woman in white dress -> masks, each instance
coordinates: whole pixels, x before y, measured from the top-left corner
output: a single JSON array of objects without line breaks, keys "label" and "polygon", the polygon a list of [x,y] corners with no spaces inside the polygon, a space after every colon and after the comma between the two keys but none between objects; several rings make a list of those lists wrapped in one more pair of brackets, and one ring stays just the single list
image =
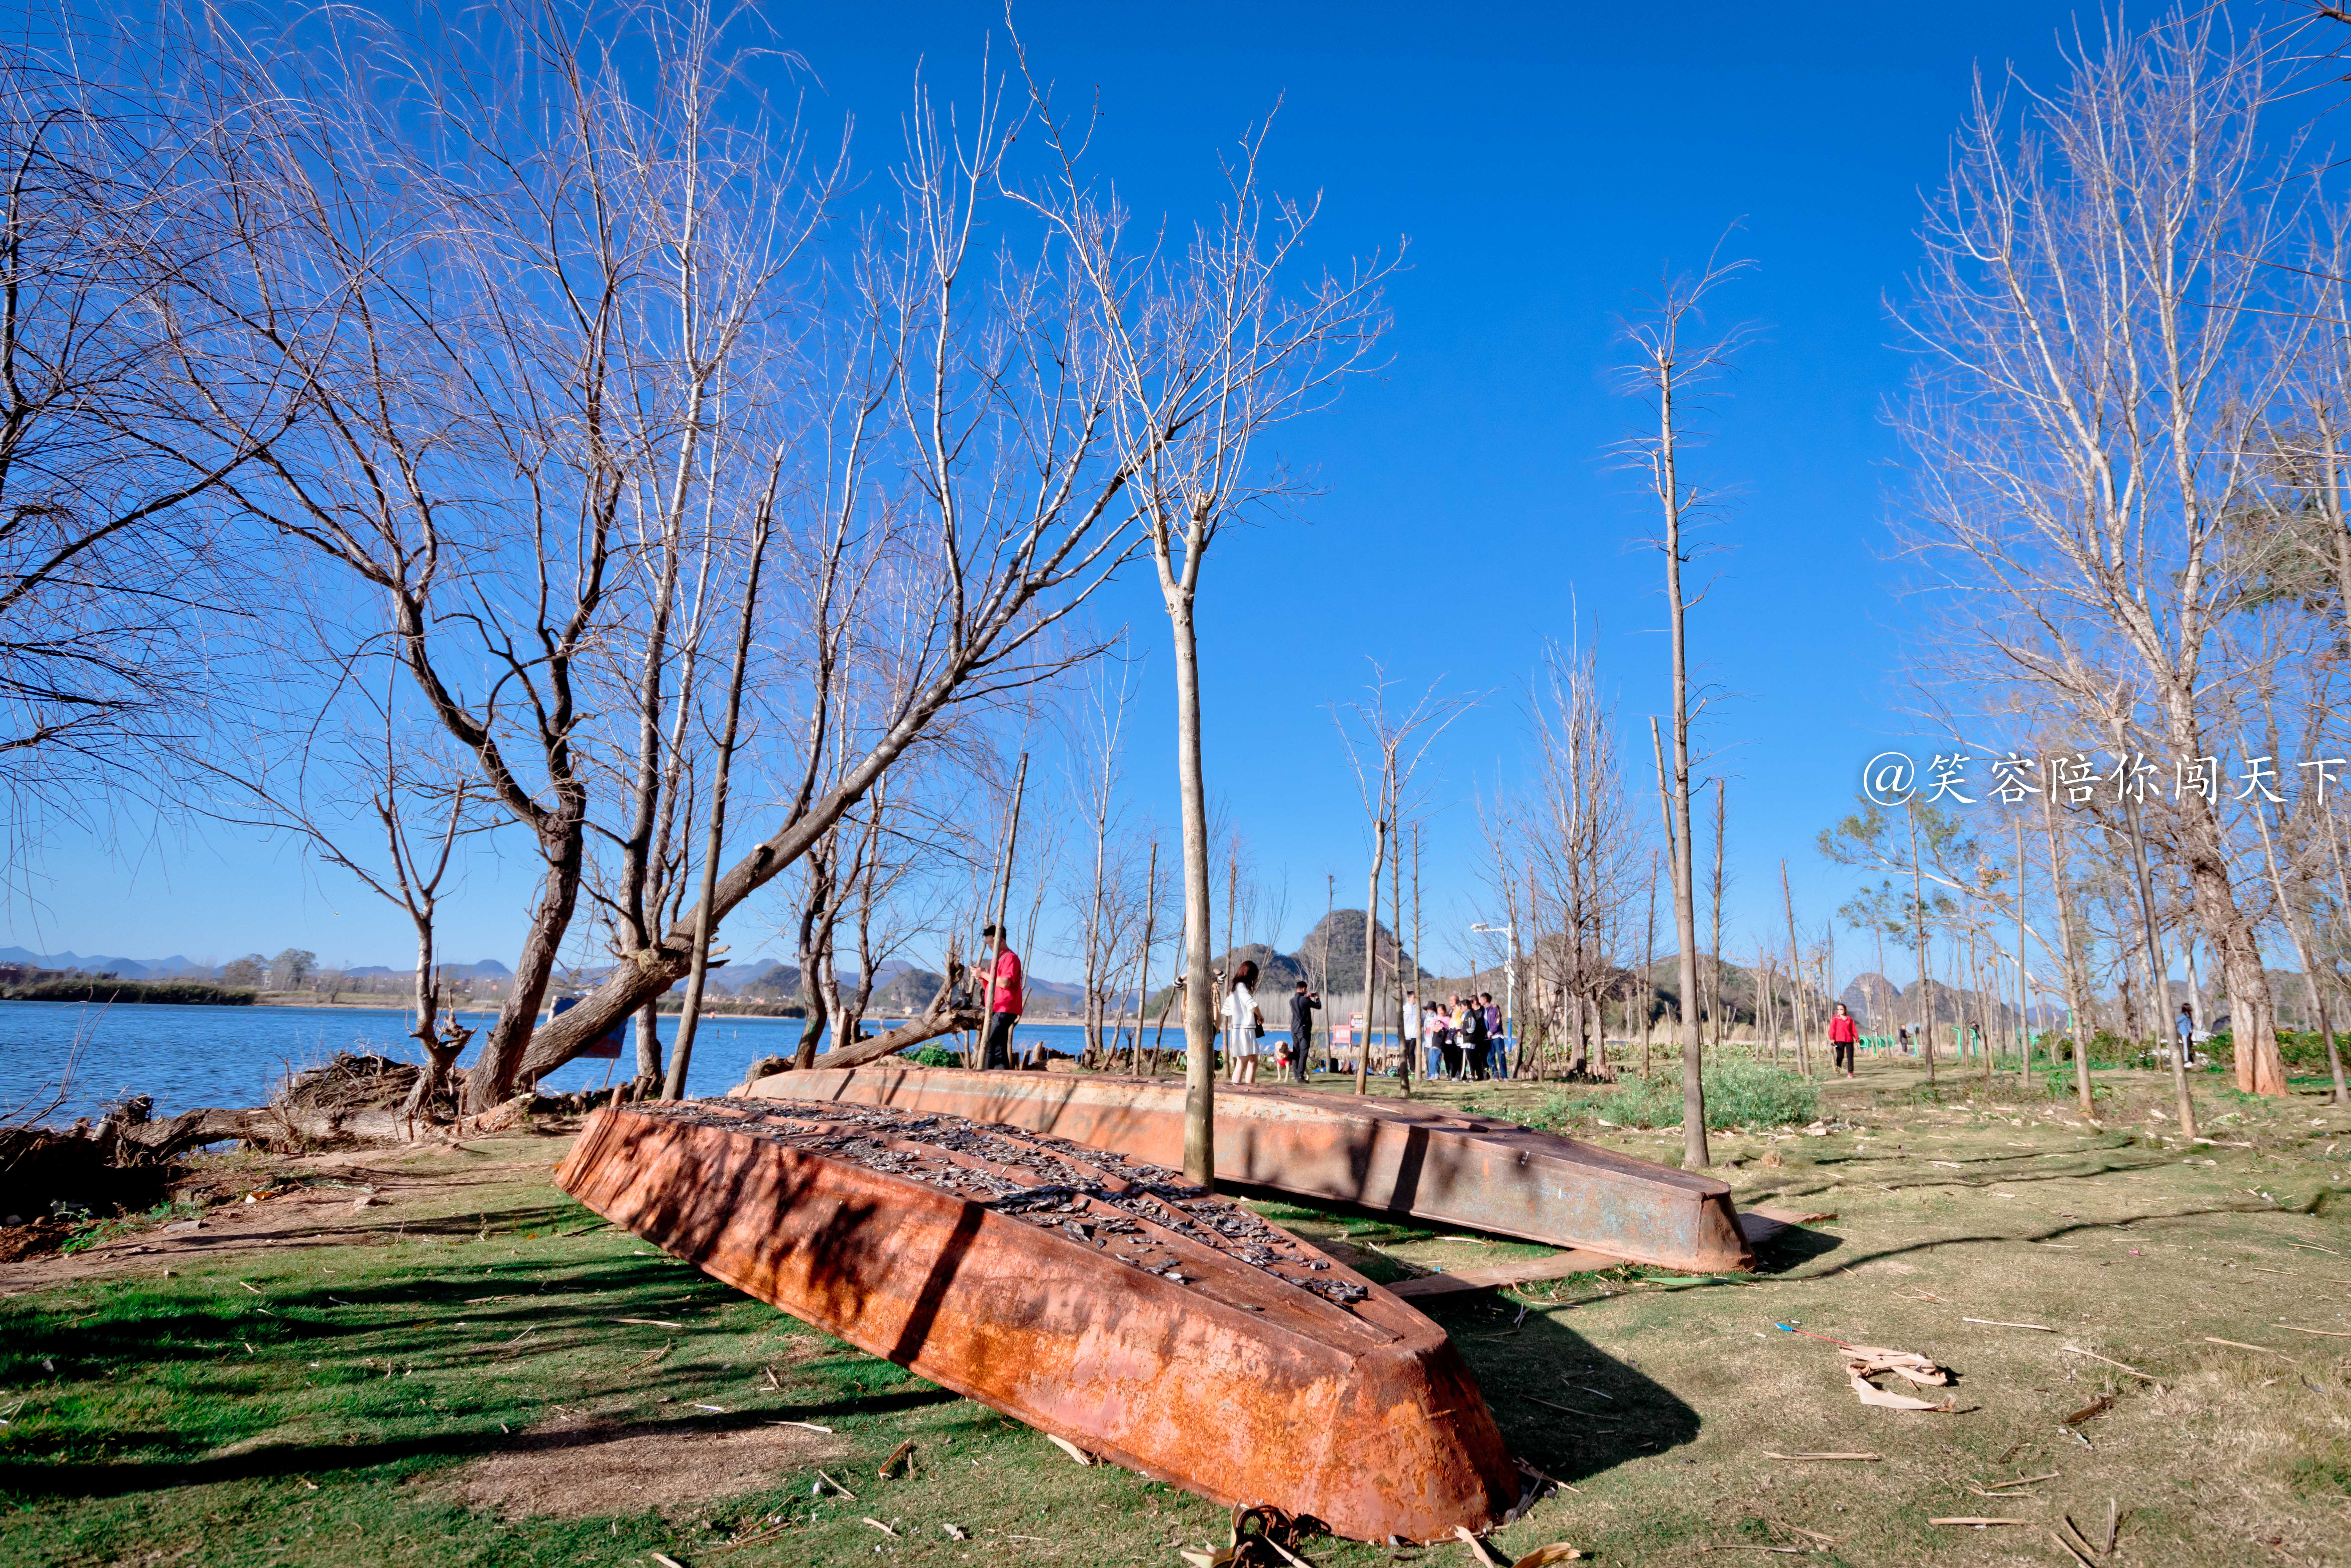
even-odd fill
[{"label": "woman in white dress", "polygon": [[1252,960],[1242,963],[1233,976],[1226,1000],[1223,1019],[1228,1056],[1231,1063],[1231,1081],[1236,1083],[1254,1083],[1257,1080],[1259,1018],[1252,989],[1259,977],[1259,967]]}]

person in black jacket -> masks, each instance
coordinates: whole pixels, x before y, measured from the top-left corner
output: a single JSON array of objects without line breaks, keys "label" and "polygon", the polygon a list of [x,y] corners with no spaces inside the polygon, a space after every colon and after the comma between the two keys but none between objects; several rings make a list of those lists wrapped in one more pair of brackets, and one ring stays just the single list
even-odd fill
[{"label": "person in black jacket", "polygon": [[1482,1009],[1473,996],[1468,998],[1459,1014],[1458,1024],[1460,1035],[1459,1052],[1474,1080],[1484,1082],[1489,1077],[1487,1059],[1491,1038]]},{"label": "person in black jacket", "polygon": [[1311,1047],[1313,1036],[1313,1014],[1321,1006],[1319,994],[1310,990],[1307,980],[1298,979],[1290,1003],[1290,1029],[1291,1059],[1301,1078],[1311,1071]]}]

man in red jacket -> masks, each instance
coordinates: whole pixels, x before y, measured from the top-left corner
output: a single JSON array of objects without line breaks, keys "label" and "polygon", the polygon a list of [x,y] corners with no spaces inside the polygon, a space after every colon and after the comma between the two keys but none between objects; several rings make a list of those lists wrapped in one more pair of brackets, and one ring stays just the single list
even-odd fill
[{"label": "man in red jacket", "polygon": [[1009,948],[1005,934],[996,925],[989,925],[982,931],[983,939],[993,939],[995,956],[992,966],[987,1024],[981,1064],[984,1069],[1010,1069],[1011,1035],[1023,1008],[1023,968],[1019,956]]},{"label": "man in red jacket", "polygon": [[1844,1003],[1838,1002],[1828,1030],[1833,1048],[1833,1069],[1842,1069],[1849,1079],[1855,1076],[1855,1062],[1858,1027]]}]

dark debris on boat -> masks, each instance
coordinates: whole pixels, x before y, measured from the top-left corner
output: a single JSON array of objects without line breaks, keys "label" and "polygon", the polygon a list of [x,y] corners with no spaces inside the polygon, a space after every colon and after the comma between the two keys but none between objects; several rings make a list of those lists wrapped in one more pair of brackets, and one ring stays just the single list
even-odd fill
[{"label": "dark debris on boat", "polygon": [[1348,1305],[1369,1296],[1364,1284],[1327,1276],[1332,1266],[1321,1253],[1247,1209],[1186,1182],[1179,1172],[1039,1133],[983,1124],[950,1114],[910,1113],[863,1105],[794,1103],[789,1111],[738,1108],[733,1102],[639,1104],[637,1113],[754,1134],[925,1185],[1109,1253],[1134,1267],[1186,1284],[1190,1279],[1155,1232],[1169,1232],[1334,1303]]}]

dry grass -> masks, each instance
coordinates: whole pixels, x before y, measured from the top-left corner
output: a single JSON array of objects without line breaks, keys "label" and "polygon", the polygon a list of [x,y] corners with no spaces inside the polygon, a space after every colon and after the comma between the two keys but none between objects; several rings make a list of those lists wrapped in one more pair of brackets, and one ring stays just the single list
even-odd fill
[{"label": "dry grass", "polygon": [[[2351,1230],[2338,1193],[2351,1163],[2351,1116],[2309,1099],[2264,1106],[2217,1090],[2199,1094],[2212,1145],[2166,1141],[2169,1083],[2156,1075],[2102,1074],[2102,1126],[2013,1085],[1946,1077],[1939,1103],[1927,1098],[1916,1070],[1876,1066],[1828,1088],[1822,1110],[1847,1130],[1718,1137],[1714,1152],[1741,1201],[1837,1213],[1749,1280],[1693,1281],[1632,1270],[1562,1281],[1444,1314],[1514,1442],[1581,1493],[1563,1493],[1505,1537],[1516,1551],[1562,1536],[1618,1563],[1698,1559],[1700,1545],[1835,1544],[1830,1556],[1852,1563],[2072,1563],[2047,1531],[2070,1518],[2101,1538],[2109,1499],[2121,1510],[2122,1559],[2188,1565],[2351,1562],[2351,1342],[2278,1325],[2351,1335]],[[1916,1350],[1959,1371],[1959,1415],[1865,1408],[1849,1391],[1835,1348],[1777,1327],[1783,1322],[1837,1339]],[[1380,1245],[1407,1267],[1486,1260],[1494,1248],[1398,1231]],[[1546,1092],[1510,1085],[1440,1087],[1436,1095],[1490,1112],[1532,1111]],[[1775,1462],[1765,1452],[1875,1451],[1880,1463]],[[1955,1529],[1925,1523],[1950,1514],[2030,1518],[2026,1529]],[[1606,1141],[1654,1158],[1668,1157],[1678,1135],[1619,1134]],[[1970,1488],[2053,1471],[2020,1500],[1988,1500]],[[2105,1394],[2115,1405],[2074,1429],[2065,1418]],[[1532,1403],[1538,1398],[1618,1419],[1613,1427]],[[2056,1332],[1970,1324],[1968,1317],[2038,1324]]]},{"label": "dry grass", "polygon": [[452,1492],[465,1507],[494,1509],[507,1519],[538,1516],[573,1518],[697,1507],[769,1490],[778,1475],[839,1461],[847,1449],[841,1440],[803,1427],[767,1426],[705,1430],[674,1424],[622,1424],[585,1411],[565,1410],[517,1435],[514,1443],[463,1467],[453,1480]]}]

